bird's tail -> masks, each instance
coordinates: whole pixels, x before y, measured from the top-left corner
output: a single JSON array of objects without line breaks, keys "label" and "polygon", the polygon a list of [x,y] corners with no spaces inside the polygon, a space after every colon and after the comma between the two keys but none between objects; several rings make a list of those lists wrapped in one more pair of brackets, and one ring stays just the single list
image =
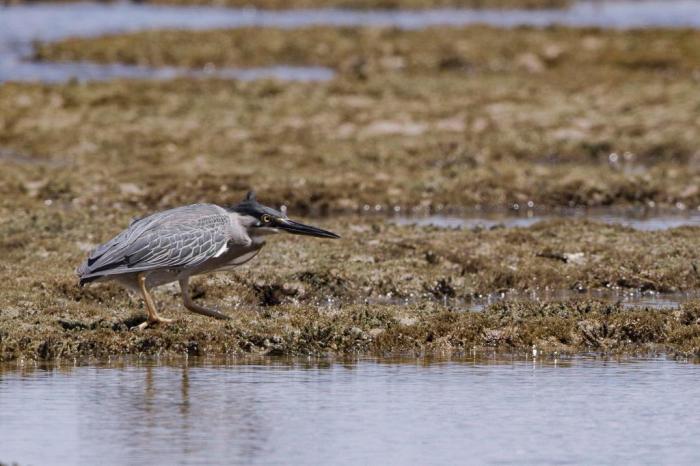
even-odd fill
[{"label": "bird's tail", "polygon": [[89,266],[87,261],[84,261],[81,265],[76,268],[75,272],[79,280],[79,284],[81,287],[90,282],[96,280],[100,276],[90,276]]}]

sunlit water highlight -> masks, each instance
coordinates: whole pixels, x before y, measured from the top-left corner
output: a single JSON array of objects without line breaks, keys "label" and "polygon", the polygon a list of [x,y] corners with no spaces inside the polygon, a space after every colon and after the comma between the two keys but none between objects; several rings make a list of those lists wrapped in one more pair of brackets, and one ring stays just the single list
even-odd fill
[{"label": "sunlit water highlight", "polygon": [[698,439],[700,419],[692,408],[700,395],[700,372],[697,365],[658,359],[619,362],[589,359],[554,361],[465,360],[429,363],[422,360],[352,362],[347,364],[306,361],[265,361],[257,364],[199,365],[191,363],[171,366],[151,364],[92,366],[63,369],[0,369],[0,461],[27,464],[574,464],[697,464],[700,459]]},{"label": "sunlit water highlight", "polygon": [[642,231],[656,231],[684,227],[700,227],[700,211],[678,210],[672,211],[634,210],[628,211],[608,209],[565,209],[551,212],[539,212],[531,210],[521,211],[504,211],[466,212],[462,214],[441,214],[418,216],[404,216],[400,215],[393,217],[393,221],[401,225],[415,225],[451,229],[478,229],[530,227],[544,221],[556,219],[589,220],[614,225],[620,225]]},{"label": "sunlit water highlight", "polygon": [[[458,312],[482,312],[490,306],[503,302],[514,303],[567,303],[571,305],[577,302],[588,302],[592,300],[605,303],[617,304],[630,309],[676,309],[689,302],[700,300],[700,291],[670,292],[644,291],[614,288],[608,289],[550,289],[541,289],[524,291],[518,290],[509,290],[471,297],[438,297],[428,294],[420,296],[399,297],[395,296],[376,296],[365,299],[364,303],[383,305],[406,305],[419,304],[426,301],[439,301],[444,305]],[[344,303],[331,302],[319,303],[320,306],[336,307]]]},{"label": "sunlit water highlight", "polygon": [[571,8],[558,10],[479,10],[457,9],[413,10],[376,10],[360,11],[335,9],[271,11],[209,7],[158,6],[127,2],[105,3],[28,4],[24,5],[0,6],[0,81],[38,81],[59,82],[71,79],[86,80],[100,80],[118,78],[168,79],[179,76],[248,79],[271,78],[286,80],[327,80],[333,78],[334,72],[328,68],[282,66],[269,68],[190,70],[175,67],[160,69],[128,65],[105,65],[82,63],[38,63],[29,61],[33,41],[53,41],[72,36],[90,36],[161,28],[202,29],[259,26],[294,28],[316,25],[343,26],[387,26],[408,29],[416,29],[439,25],[458,26],[480,23],[508,27],[521,25],[544,26],[555,24],[580,27],[591,26],[612,28],[653,27],[700,27],[700,2],[692,0],[667,0],[663,1],[583,1],[574,3]]}]

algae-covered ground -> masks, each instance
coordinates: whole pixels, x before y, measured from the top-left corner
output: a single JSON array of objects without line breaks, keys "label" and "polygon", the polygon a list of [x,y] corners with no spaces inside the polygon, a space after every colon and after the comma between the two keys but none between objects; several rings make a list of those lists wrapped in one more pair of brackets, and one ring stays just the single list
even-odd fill
[{"label": "algae-covered ground", "polygon": [[98,284],[80,289],[72,270],[92,246],[118,231],[129,219],[116,209],[104,214],[51,205],[28,212],[17,212],[3,222],[0,249],[4,258],[0,276],[4,284],[0,304],[0,355],[3,359],[102,356],[117,354],[238,354],[250,352],[281,354],[371,353],[375,354],[457,352],[487,347],[513,352],[536,346],[545,352],[605,351],[610,352],[671,351],[690,355],[700,352],[697,303],[689,303],[680,310],[626,309],[617,304],[581,298],[567,303],[506,301],[476,313],[467,305],[470,297],[502,290],[585,289],[607,288],[663,291],[695,289],[700,278],[695,259],[700,240],[694,227],[662,232],[645,232],[588,222],[553,221],[525,229],[462,230],[456,231],[395,226],[382,219],[350,219],[314,221],[344,235],[340,241],[327,241],[299,238],[277,238],[251,263],[237,272],[195,279],[195,295],[199,301],[228,313],[234,319],[224,322],[190,314],[180,305],[177,287],[164,287],[155,293],[164,315],[178,322],[138,332],[129,329],[145,318],[141,301],[112,284]]},{"label": "algae-covered ground", "polygon": [[[90,131],[100,157],[114,145],[110,135],[133,125],[130,137],[139,160],[155,155],[174,168],[184,155],[191,164],[194,151],[204,156],[200,170],[214,175],[200,180],[199,192],[216,190],[229,179],[245,180],[255,171],[255,182],[275,200],[300,204],[322,198],[326,208],[355,210],[365,204],[403,207],[444,205],[461,208],[477,205],[508,205],[530,201],[544,206],[635,204],[697,206],[700,202],[698,161],[700,95],[696,92],[700,67],[700,34],[694,31],[611,31],[560,29],[501,29],[474,27],[420,31],[312,28],[297,31],[261,30],[144,33],[93,40],[72,40],[39,48],[38,56],[47,59],[81,59],[161,65],[257,66],[275,63],[325,65],[338,69],[338,77],[333,82],[305,84],[204,82],[142,83],[39,89],[7,88],[6,92],[26,99],[28,106],[15,110],[11,98],[2,109],[9,124],[33,113],[31,102],[52,101],[51,114],[75,118],[90,107],[93,124],[79,131]],[[253,167],[265,159],[264,171]],[[42,141],[55,143],[42,134]]]},{"label": "algae-covered ground", "polygon": [[[472,28],[419,31],[314,28],[297,31],[262,30],[147,33],[42,45],[36,54],[43,59],[90,60],[192,66],[250,66],[282,63],[327,65],[338,71],[335,80],[320,83],[240,82],[219,80],[125,81],[52,85],[8,83],[0,85],[0,359],[182,353],[205,354],[258,352],[280,354],[463,352],[485,347],[521,352],[534,345],[546,352],[670,352],[700,355],[700,307],[692,302],[677,310],[631,309],[582,297],[569,302],[504,301],[477,313],[468,308],[471,297],[507,290],[620,290],[691,291],[698,287],[698,228],[651,232],[574,219],[555,220],[522,229],[446,230],[392,224],[387,213],[524,205],[547,210],[573,206],[663,206],[693,210],[700,204],[698,56],[700,36],[692,31],[618,31]],[[163,208],[200,201],[234,204],[252,187],[261,200],[342,235],[341,241],[275,237],[256,259],[238,272],[195,279],[196,298],[233,316],[227,323],[193,315],[181,308],[175,288],[164,287],[155,294],[165,316],[178,322],[135,333],[128,329],[145,317],[141,302],[110,283],[79,288],[73,272],[90,248],[119,232],[132,218]]]},{"label": "algae-covered ground", "polygon": [[442,26],[415,30],[374,27],[338,27],[318,26],[296,29],[256,28],[220,29],[199,31],[177,30],[156,30],[91,38],[72,38],[53,43],[38,44],[36,59],[63,60],[87,60],[99,62],[120,62],[155,66],[172,65],[195,67],[210,66],[252,66],[286,64],[295,65],[323,65],[363,77],[361,73],[372,75],[385,73],[455,75],[467,78],[475,74],[486,77],[498,74],[538,74],[549,72],[544,78],[552,79],[557,73],[586,70],[609,80],[624,76],[612,73],[636,71],[657,79],[692,74],[700,67],[700,31],[684,29],[645,29],[625,30],[558,27],[536,28],[523,26],[509,29],[480,25],[459,28]]}]

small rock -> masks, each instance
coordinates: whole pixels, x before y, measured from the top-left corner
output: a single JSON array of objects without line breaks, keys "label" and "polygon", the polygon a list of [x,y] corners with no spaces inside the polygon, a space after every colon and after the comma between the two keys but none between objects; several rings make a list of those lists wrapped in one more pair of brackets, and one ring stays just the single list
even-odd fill
[{"label": "small rock", "polygon": [[566,260],[567,264],[568,263],[579,265],[585,263],[585,254],[582,252],[578,252],[576,253],[567,253],[563,254],[563,256]]},{"label": "small rock", "polygon": [[386,120],[382,120],[380,121],[376,121],[365,128],[362,132],[364,136],[400,135],[411,136],[416,136],[421,135],[427,131],[428,127],[425,123],[405,122]]},{"label": "small rock", "polygon": [[517,57],[515,61],[517,66],[531,73],[538,73],[544,71],[545,65],[543,61],[536,55],[532,53],[523,53]]},{"label": "small rock", "polygon": [[143,189],[134,183],[122,183],[118,185],[122,194],[139,195],[143,193]]},{"label": "small rock", "polygon": [[350,225],[349,228],[352,231],[358,233],[366,233],[370,231],[371,227],[368,226],[363,224],[364,225]]},{"label": "small rock", "polygon": [[367,255],[355,255],[350,258],[350,262],[359,263],[364,263],[371,264],[375,263],[375,259],[373,256]]},{"label": "small rock", "polygon": [[379,61],[380,66],[384,69],[389,70],[399,70],[405,67],[405,59],[401,56],[385,56],[387,57],[382,57]]},{"label": "small rock", "polygon": [[436,128],[439,130],[449,132],[464,132],[466,128],[463,118],[459,117],[440,120],[436,123]]},{"label": "small rock", "polygon": [[684,198],[685,199],[693,197],[697,195],[700,190],[697,185],[691,185],[687,187],[680,193],[680,197]]},{"label": "small rock", "polygon": [[556,44],[549,44],[544,47],[542,54],[544,58],[547,62],[554,62],[558,60],[564,53],[564,49],[560,45]]},{"label": "small rock", "polygon": [[417,323],[417,319],[412,317],[403,317],[398,320],[399,324],[406,326],[409,326],[413,325]]},{"label": "small rock", "polygon": [[41,180],[37,181],[27,181],[23,183],[25,189],[27,193],[30,197],[37,197],[42,189],[47,186],[49,180]]}]

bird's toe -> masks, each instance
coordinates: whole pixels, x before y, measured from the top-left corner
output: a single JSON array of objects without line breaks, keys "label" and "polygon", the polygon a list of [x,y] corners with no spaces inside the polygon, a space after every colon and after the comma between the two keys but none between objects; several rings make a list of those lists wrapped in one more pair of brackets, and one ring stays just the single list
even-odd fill
[{"label": "bird's toe", "polygon": [[150,321],[145,321],[140,324],[131,328],[130,330],[135,331],[141,331],[148,327],[150,323],[148,322]]},{"label": "bird's toe", "polygon": [[138,325],[131,328],[131,330],[136,331],[140,331],[145,329],[162,323],[165,324],[173,323],[175,319],[170,319],[159,317],[157,319],[147,320]]}]

